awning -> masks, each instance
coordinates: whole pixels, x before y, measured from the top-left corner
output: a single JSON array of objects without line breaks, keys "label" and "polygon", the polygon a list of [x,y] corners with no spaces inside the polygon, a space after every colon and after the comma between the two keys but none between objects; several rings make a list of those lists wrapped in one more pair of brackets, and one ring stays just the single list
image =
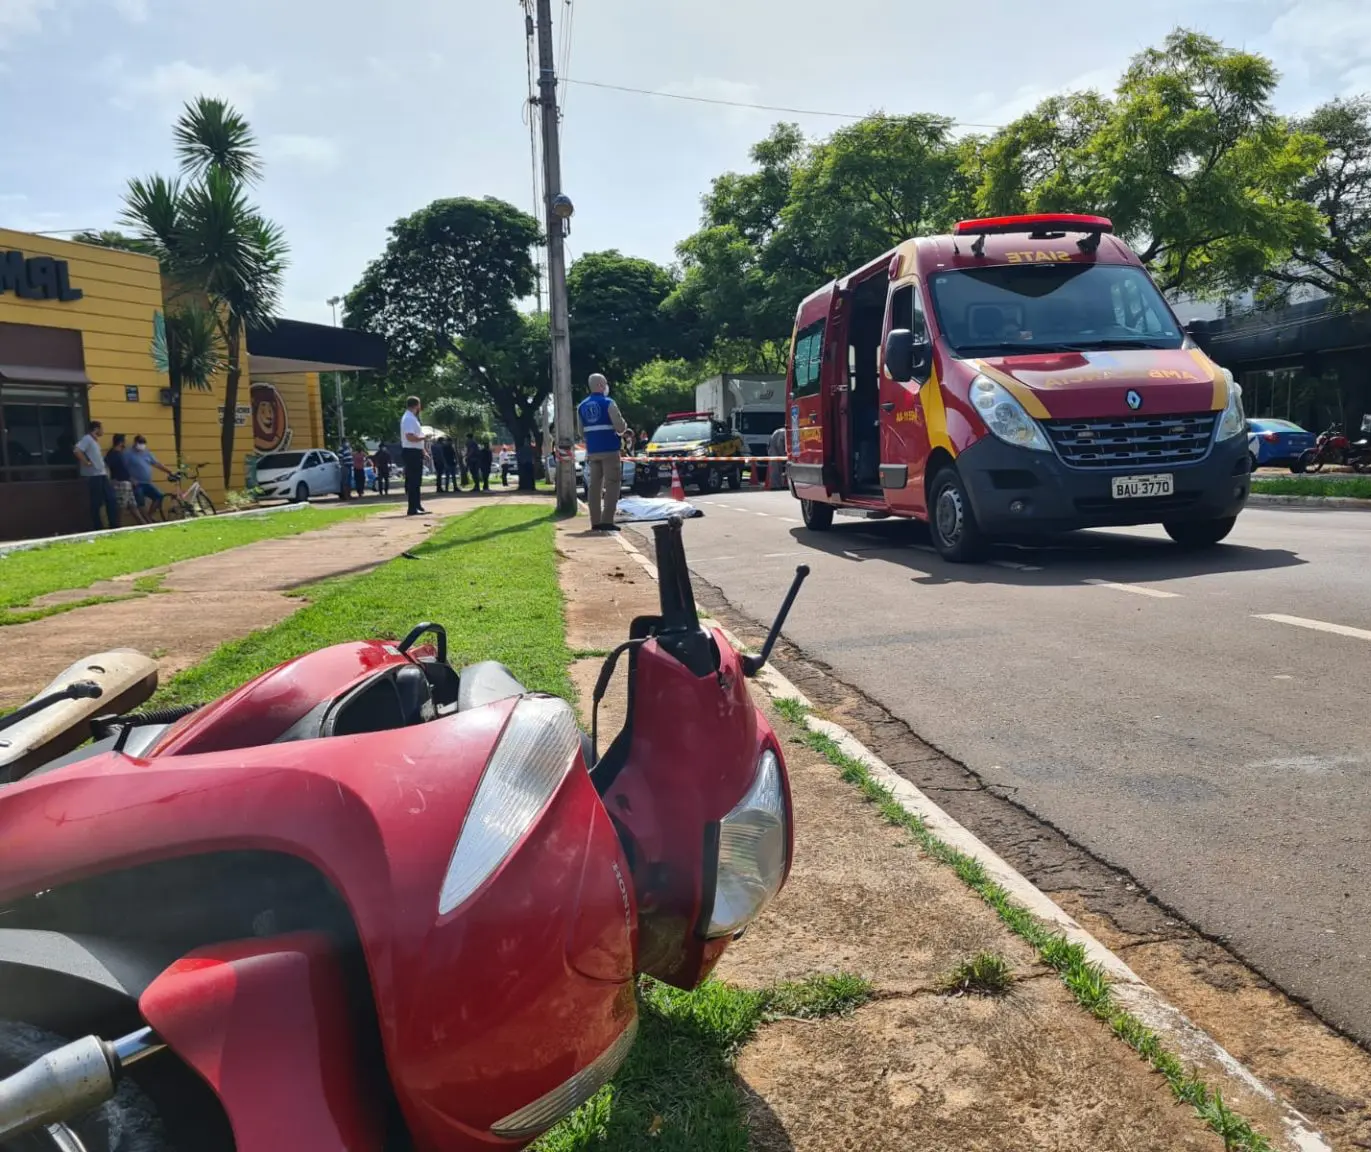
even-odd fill
[{"label": "awning", "polygon": [[331,371],[380,371],[386,368],[386,348],[384,338],[374,334],[324,325],[281,319],[268,328],[249,330],[247,339],[250,371],[255,375]]},{"label": "awning", "polygon": [[72,369],[0,364],[0,383],[29,384],[89,385],[93,383],[83,369]]}]

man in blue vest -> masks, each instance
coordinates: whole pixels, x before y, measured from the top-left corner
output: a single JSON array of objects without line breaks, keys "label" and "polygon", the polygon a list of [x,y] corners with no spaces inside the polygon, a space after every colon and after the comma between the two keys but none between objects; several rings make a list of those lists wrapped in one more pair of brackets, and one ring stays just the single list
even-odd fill
[{"label": "man in blue vest", "polygon": [[577,415],[586,447],[586,476],[587,498],[592,530],[617,531],[614,519],[621,488],[622,466],[621,455],[622,435],[628,426],[616,405],[608,396],[608,381],[599,373],[589,376],[590,393],[578,406]]}]

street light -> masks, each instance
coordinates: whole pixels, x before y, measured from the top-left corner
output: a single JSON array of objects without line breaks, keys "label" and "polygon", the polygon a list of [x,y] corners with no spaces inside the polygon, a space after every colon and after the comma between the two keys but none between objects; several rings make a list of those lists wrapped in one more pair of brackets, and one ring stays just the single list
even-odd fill
[{"label": "street light", "polygon": [[[341,382],[341,373],[334,371],[338,434],[338,447],[340,454],[343,446],[345,434],[343,396]],[[337,306],[343,299],[339,294],[327,299],[326,303],[331,307],[333,315],[333,326],[337,327]]]}]

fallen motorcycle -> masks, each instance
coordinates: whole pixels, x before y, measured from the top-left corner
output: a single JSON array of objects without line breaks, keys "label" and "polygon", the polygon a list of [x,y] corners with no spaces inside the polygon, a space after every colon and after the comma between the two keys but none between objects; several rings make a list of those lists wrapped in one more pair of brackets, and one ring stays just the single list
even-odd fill
[{"label": "fallen motorcycle", "polygon": [[779,743],[745,684],[764,664],[807,571],[800,568],[761,655],[741,656],[697,618],[678,518],[655,527],[661,614],[633,621],[629,638],[607,658],[593,696],[595,717],[620,660],[627,657],[628,719],[602,755],[564,700],[528,691],[498,663],[451,668],[442,627],[421,623],[402,641],[339,644],[290,660],[205,707],[92,716],[101,700],[144,704],[156,683],[149,662],[129,652],[108,653],[77,665],[0,726],[0,831],[0,1149],[105,1152],[471,1151],[522,1148],[589,1098],[614,1075],[635,1041],[638,973],[694,988],[786,883],[793,848],[789,785]]}]

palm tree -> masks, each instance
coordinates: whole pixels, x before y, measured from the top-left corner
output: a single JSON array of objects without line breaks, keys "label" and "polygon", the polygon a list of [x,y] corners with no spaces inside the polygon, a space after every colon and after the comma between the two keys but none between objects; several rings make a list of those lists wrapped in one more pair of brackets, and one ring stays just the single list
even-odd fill
[{"label": "palm tree", "polygon": [[242,372],[242,351],[246,329],[270,325],[278,309],[288,250],[280,227],[265,219],[248,198],[247,189],[262,173],[256,140],[248,121],[222,100],[201,97],[187,105],[173,128],[182,172],[180,178],[131,179],[121,220],[155,251],[173,288],[174,298],[201,305],[215,321],[224,351],[225,386],[221,452],[225,487],[230,486],[234,449],[236,407]]}]

